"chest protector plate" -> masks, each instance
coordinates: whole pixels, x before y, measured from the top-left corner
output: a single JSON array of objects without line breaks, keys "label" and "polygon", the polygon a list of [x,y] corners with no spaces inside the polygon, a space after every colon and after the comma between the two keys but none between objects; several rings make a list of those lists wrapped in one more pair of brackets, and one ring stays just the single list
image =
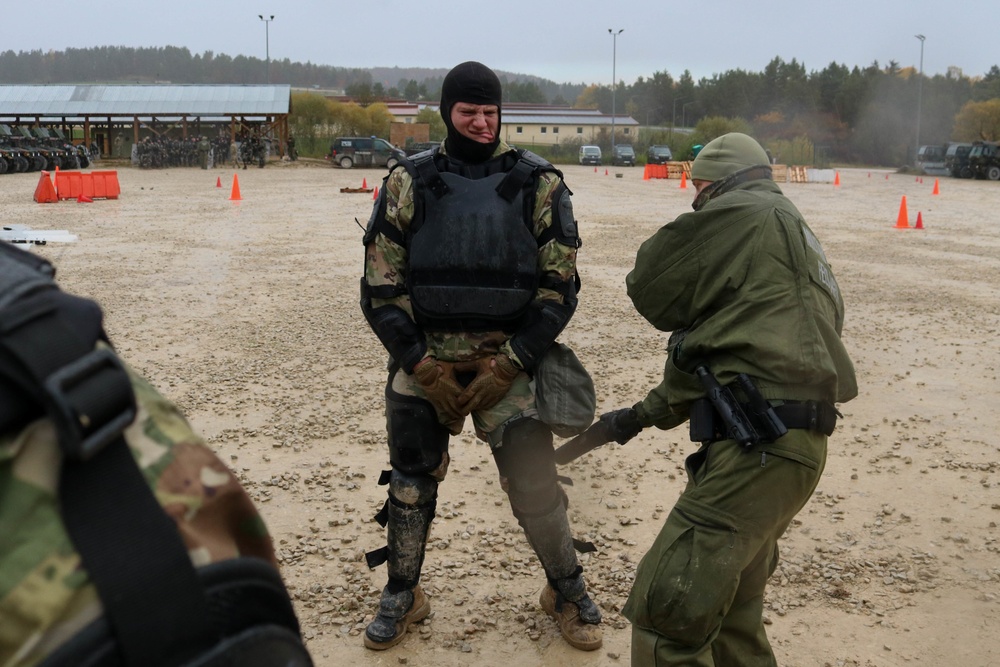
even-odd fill
[{"label": "chest protector plate", "polygon": [[453,173],[439,172],[448,189],[439,196],[422,187],[421,178],[415,181],[423,200],[423,223],[413,233],[409,246],[409,265],[408,288],[416,322],[426,329],[475,331],[512,328],[524,314],[534,297],[538,280],[537,261],[538,245],[525,220],[524,188],[520,188],[509,201],[498,193],[498,187],[508,174],[498,173],[477,179],[469,179]]}]

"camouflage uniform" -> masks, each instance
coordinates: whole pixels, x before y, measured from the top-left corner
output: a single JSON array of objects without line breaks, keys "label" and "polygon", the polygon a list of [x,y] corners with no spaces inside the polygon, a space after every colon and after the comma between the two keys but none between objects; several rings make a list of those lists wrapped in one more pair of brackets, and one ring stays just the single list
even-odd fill
[{"label": "camouflage uniform", "polygon": [[[534,200],[529,219],[514,224],[528,226],[538,251],[533,268],[541,286],[525,297],[540,314],[534,321],[559,323],[543,332],[514,324],[516,332],[467,328],[457,331],[419,328],[407,289],[410,255],[406,244],[421,201],[426,207],[432,184],[421,194],[414,176],[402,166],[391,171],[383,186],[384,203],[376,203],[367,235],[362,308],[384,345],[389,349],[405,336],[411,342],[390,361],[390,377],[386,392],[391,471],[383,524],[388,526],[389,543],[382,555],[369,554],[370,566],[388,560],[389,579],[374,621],[367,627],[365,645],[382,650],[401,640],[408,624],[426,617],[430,607],[418,585],[428,530],[436,507],[437,484],[443,480],[448,468],[447,435],[461,433],[465,417],[451,418],[436,410],[412,371],[421,363],[454,363],[458,382],[467,386],[477,361],[508,357],[515,378],[497,404],[470,412],[477,436],[489,443],[513,511],[542,565],[549,583],[541,595],[541,606],[559,622],[562,633],[574,647],[592,651],[601,645],[600,612],[589,598],[576,556],[565,509],[565,495],[557,484],[551,429],[537,418],[533,368],[575,309],[577,237],[568,192],[559,174],[536,164]],[[400,336],[385,336],[376,319],[378,311],[393,311]],[[500,140],[489,160],[512,160],[512,149]],[[415,160],[413,168],[419,173],[429,163]],[[530,252],[517,261],[532,264]],[[502,255],[507,262],[516,254],[513,250]],[[438,150],[446,156],[445,141]]]},{"label": "camouflage uniform", "polygon": [[[102,613],[101,603],[62,524],[56,495],[61,455],[54,428],[48,419],[39,419],[18,432],[0,434],[0,550],[0,663],[6,667],[34,665]],[[162,508],[174,519],[195,567],[243,556],[256,556],[277,567],[271,541],[259,514],[231,471],[216,457],[193,431],[179,411],[144,380],[129,371],[139,410],[137,418],[123,434]]]},{"label": "camouflage uniform", "polygon": [[[511,348],[508,335],[502,331],[452,333],[454,332],[425,332],[427,354],[443,361],[462,362],[491,357],[500,351],[516,361],[518,356]],[[493,409],[472,413],[477,435],[495,445],[502,433],[496,429],[517,415],[534,416],[534,392],[527,375],[521,373],[508,394]],[[365,276],[370,286],[389,285],[404,287],[407,273],[407,250],[380,233],[366,251]],[[403,169],[399,168],[392,171],[383,188],[387,197],[386,220],[405,236],[414,213],[413,178]],[[539,249],[538,262],[540,274],[550,274],[561,282],[571,282],[575,279],[577,249],[552,239]],[[552,224],[553,195],[562,180],[554,173],[542,172],[539,179],[533,215],[534,234],[536,238]],[[393,389],[405,395],[423,397],[423,391],[411,376],[397,372],[393,380]],[[397,305],[413,318],[409,295],[404,294],[390,299],[373,299],[372,306]],[[562,302],[564,297],[551,289],[539,288],[535,299]],[[453,434],[461,433],[463,421],[449,423],[442,421]],[[502,140],[494,153],[495,157],[511,150]]]}]

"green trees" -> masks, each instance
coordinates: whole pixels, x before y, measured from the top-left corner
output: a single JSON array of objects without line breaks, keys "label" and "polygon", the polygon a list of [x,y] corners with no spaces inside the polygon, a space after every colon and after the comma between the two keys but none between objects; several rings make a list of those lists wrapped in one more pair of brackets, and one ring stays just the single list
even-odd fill
[{"label": "green trees", "polygon": [[319,157],[327,153],[332,140],[339,136],[379,136],[387,139],[392,116],[384,103],[376,103],[363,107],[354,103],[343,104],[314,93],[303,92],[292,94],[292,112],[289,117],[290,131],[296,138],[297,149],[302,156]]}]

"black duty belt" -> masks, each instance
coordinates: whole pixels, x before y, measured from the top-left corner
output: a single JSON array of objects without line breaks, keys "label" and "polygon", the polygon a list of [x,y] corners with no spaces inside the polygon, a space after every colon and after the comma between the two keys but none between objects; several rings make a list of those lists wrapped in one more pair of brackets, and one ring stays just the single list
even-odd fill
[{"label": "black duty belt", "polygon": [[[782,404],[773,407],[774,412],[787,429],[802,429],[816,431],[828,436],[833,433],[839,413],[831,403],[816,401],[783,401]],[[728,439],[722,420],[707,399],[703,398],[694,402],[690,412],[691,441],[710,442]]]}]

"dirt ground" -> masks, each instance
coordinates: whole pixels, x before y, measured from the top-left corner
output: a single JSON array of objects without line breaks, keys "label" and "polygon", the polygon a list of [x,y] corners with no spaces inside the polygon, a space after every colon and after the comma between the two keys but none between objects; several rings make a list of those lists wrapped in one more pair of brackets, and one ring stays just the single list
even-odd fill
[{"label": "dirt ground", "polygon": [[[361,229],[371,211],[372,195],[340,193],[340,187],[381,186],[380,170],[342,170],[302,161],[237,172],[242,201],[231,201],[232,170],[118,168],[120,200],[39,205],[31,200],[38,173],[0,176],[0,209],[4,223],[73,231],[81,240],[36,249],[56,261],[63,288],[97,299],[105,307],[107,328],[123,356],[174,401],[240,477],[266,517],[316,665],[624,665],[629,663],[630,627],[620,614],[634,571],[684,484],[683,457],[695,449],[684,429],[645,432],[624,447],[608,445],[564,468],[574,531],[599,547],[582,562],[605,619],[605,645],[587,655],[566,646],[536,601],[544,578],[509,511],[487,449],[470,428],[452,440],[452,466],[441,493],[422,578],[434,611],[401,645],[384,653],[366,651],[360,637],[384,582],[384,569],[368,571],[362,553],[384,545],[384,531],[371,519],[386,498],[377,476],[388,467],[382,401],[386,354],[362,319],[357,303],[362,262]],[[840,171],[841,184],[789,184],[782,186],[824,244],[848,305],[844,338],[857,368],[860,390],[830,441],[828,467],[816,493],[782,541],[782,562],[768,587],[766,620],[781,665],[891,667],[909,665],[980,667],[1000,664],[1000,490],[997,401],[1000,318],[1000,183],[940,179],[940,195],[932,195],[934,179],[853,169]],[[631,405],[659,380],[666,339],[632,311],[623,283],[640,242],[689,207],[693,192],[673,180],[642,180],[642,168],[567,167],[565,171],[584,241],[578,260],[583,281],[579,310],[561,338],[575,349],[595,377],[600,411]],[[894,229],[903,195],[912,226],[919,212],[925,229]]]}]

